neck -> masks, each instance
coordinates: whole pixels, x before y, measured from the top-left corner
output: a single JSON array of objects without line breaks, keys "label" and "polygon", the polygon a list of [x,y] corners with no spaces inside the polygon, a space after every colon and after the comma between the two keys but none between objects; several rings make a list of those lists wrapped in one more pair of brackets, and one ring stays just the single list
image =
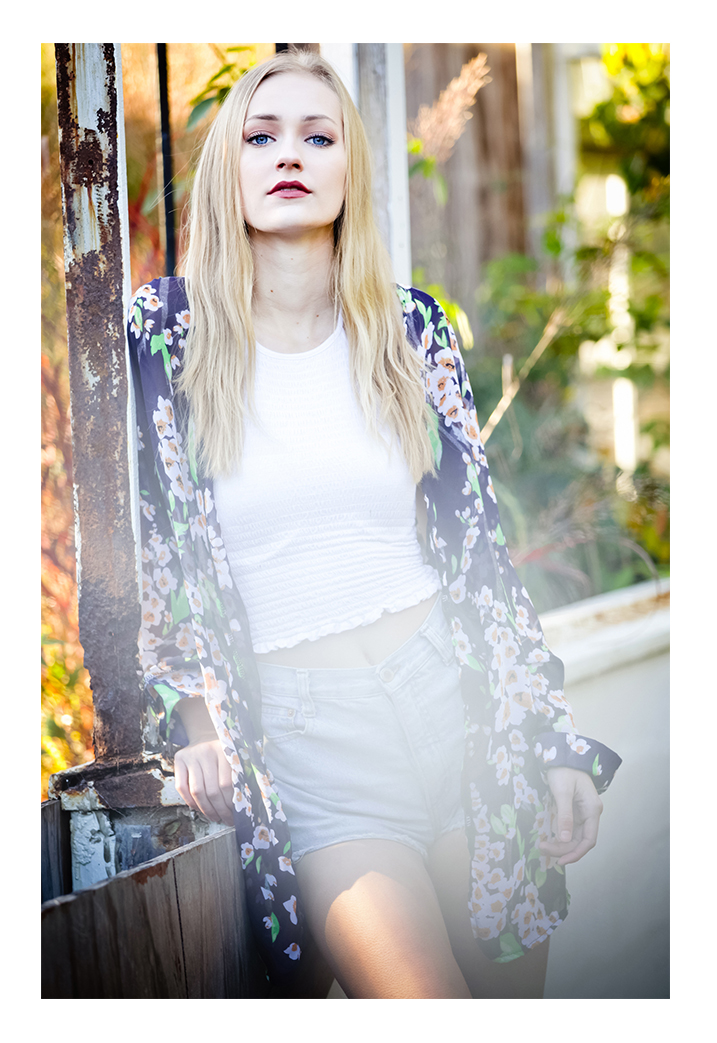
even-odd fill
[{"label": "neck", "polygon": [[332,332],[335,319],[335,306],[331,293],[331,276],[333,260],[333,229],[323,229],[310,236],[294,239],[252,233],[254,269],[254,285],[252,316],[257,339],[268,347],[275,347],[277,341],[287,345],[286,350],[305,350],[319,343]]}]

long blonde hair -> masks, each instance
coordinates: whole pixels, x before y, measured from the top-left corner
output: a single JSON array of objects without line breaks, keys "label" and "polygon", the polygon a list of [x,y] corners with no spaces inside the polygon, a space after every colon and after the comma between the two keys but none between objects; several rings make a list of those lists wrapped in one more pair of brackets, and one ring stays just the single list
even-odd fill
[{"label": "long blonde hair", "polygon": [[246,416],[251,407],[255,368],[255,340],[252,322],[253,262],[252,249],[241,209],[239,157],[247,108],[256,89],[267,77],[285,72],[306,72],[323,80],[338,96],[342,109],[347,158],[346,199],[334,226],[334,255],[332,293],[337,311],[340,307],[350,348],[351,376],[369,429],[376,436],[382,423],[397,438],[415,481],[433,470],[433,457],[427,430],[427,409],[418,356],[406,339],[389,256],[382,243],[372,215],[370,150],[361,119],[345,86],[329,64],[317,54],[303,50],[280,53],[246,73],[227,96],[207,136],[196,173],[190,205],[189,242],[183,265],[191,317],[185,352],[185,362],[176,384],[188,397],[197,457],[203,471],[213,477],[230,472],[240,459]]}]

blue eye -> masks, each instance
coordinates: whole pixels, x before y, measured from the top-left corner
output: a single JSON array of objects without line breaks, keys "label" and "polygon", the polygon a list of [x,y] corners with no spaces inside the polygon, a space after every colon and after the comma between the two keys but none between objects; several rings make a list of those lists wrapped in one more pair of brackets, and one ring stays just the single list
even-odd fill
[{"label": "blue eye", "polygon": [[321,134],[316,134],[311,136],[308,140],[313,142],[318,143],[319,147],[326,147],[334,143],[332,139],[325,135]]},{"label": "blue eye", "polygon": [[247,138],[247,142],[260,146],[267,144],[271,139],[266,133],[258,132],[250,136]]}]

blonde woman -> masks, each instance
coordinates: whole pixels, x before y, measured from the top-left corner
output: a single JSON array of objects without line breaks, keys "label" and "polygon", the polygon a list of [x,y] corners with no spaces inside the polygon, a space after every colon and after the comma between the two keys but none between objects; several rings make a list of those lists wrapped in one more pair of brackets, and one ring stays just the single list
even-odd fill
[{"label": "blonde woman", "polygon": [[579,735],[562,692],[562,666],[547,649],[531,603],[508,558],[464,367],[453,332],[437,302],[419,291],[396,287],[371,215],[369,144],[352,100],[329,65],[312,53],[284,53],[249,71],[226,99],[207,137],[193,190],[185,277],[156,280],[138,290],[130,309],[129,332],[138,402],[145,594],[141,640],[148,700],[174,743],[177,790],[191,809],[236,828],[250,921],[276,995],[324,996],[334,975],[349,998],[541,997],[550,935],[566,914],[564,868],[595,845],[603,791],[620,761],[607,747]]}]

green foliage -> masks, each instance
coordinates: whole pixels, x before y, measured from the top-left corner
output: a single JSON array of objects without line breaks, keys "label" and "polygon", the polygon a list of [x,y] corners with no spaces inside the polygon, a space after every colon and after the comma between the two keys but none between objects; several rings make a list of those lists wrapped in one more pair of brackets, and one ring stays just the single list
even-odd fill
[{"label": "green foliage", "polygon": [[[503,356],[511,355],[518,374],[542,337],[551,316],[562,316],[558,332],[521,383],[520,390],[490,436],[487,451],[513,560],[541,610],[592,594],[621,587],[669,570],[669,482],[651,468],[656,451],[669,444],[669,422],[661,417],[644,424],[640,433],[650,439],[652,454],[617,492],[618,469],[590,448],[587,428],[576,397],[579,345],[613,335],[619,351],[631,350],[629,366],[597,368],[592,380],[628,377],[640,390],[669,380],[669,369],[659,355],[669,324],[669,54],[658,45],[608,45],[603,61],[613,84],[612,98],[599,104],[582,124],[583,150],[603,153],[603,167],[622,174],[628,189],[628,212],[618,220],[610,218],[602,229],[586,231],[578,224],[573,200],[567,198],[545,222],[539,259],[511,253],[486,264],[478,294],[482,352],[467,359],[479,421],[484,424],[503,394]],[[619,250],[629,258],[629,299],[627,307],[632,329],[615,331],[607,279]]]},{"label": "green foliage", "polygon": [[612,82],[612,96],[607,100],[599,103],[591,114],[581,121],[582,149],[614,154],[631,197],[631,212],[645,217],[660,218],[669,214],[670,132],[670,87],[669,50],[668,45],[630,43],[607,45],[602,61]]},{"label": "green foliage", "polygon": [[[191,129],[213,109],[215,105],[220,106],[233,86],[250,68],[256,64],[256,54],[253,46],[238,45],[227,48],[225,52],[221,52],[222,64],[218,71],[211,77],[202,91],[191,100],[192,109],[187,124],[187,129]],[[232,61],[227,59],[228,54],[236,54],[236,58]]]},{"label": "green foliage", "polygon": [[424,154],[424,144],[419,138],[409,137],[408,150],[409,157],[418,157],[417,159],[409,158],[409,177],[420,175],[432,182],[435,199],[440,206],[444,206],[447,201],[448,195],[447,182],[438,165],[438,160],[435,156]]}]

